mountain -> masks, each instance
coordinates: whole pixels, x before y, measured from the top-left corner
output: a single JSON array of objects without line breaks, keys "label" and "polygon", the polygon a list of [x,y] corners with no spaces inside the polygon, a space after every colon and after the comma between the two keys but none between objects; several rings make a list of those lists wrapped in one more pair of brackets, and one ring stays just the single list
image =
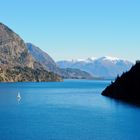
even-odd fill
[{"label": "mountain", "polygon": [[107,78],[114,78],[118,75],[120,75],[124,72],[128,70],[132,67],[133,63],[129,62],[129,61],[117,58],[105,56],[106,57],[96,58],[89,58],[84,60],[84,59],[73,60],[67,61],[66,60],[62,61],[58,61],[57,64],[58,64],[60,68],[74,68],[79,69],[85,71],[89,73],[93,76]]},{"label": "mountain", "polygon": [[24,67],[14,66],[16,67],[11,67],[7,69],[2,69],[1,67],[0,72],[0,82],[40,82],[55,81],[62,81],[62,79],[57,75],[51,72],[49,72],[43,69],[33,69],[28,67]]},{"label": "mountain", "polygon": [[44,68],[48,71],[53,72],[59,74],[60,73],[60,69],[55,62],[46,52],[42,50],[38,47],[34,45],[31,43],[26,43],[26,46],[31,55],[35,58],[35,60],[42,64]]},{"label": "mountain", "polygon": [[[43,66],[33,58],[31,54],[29,53],[25,43],[24,42],[20,37],[19,35],[18,35],[8,27],[5,25],[1,23],[0,24],[0,81],[3,82],[7,82],[26,81],[61,81],[61,78],[57,75],[53,73],[47,72],[49,71],[44,70]],[[29,74],[30,72],[30,79],[27,78]]]},{"label": "mountain", "polygon": [[61,74],[62,78],[69,79],[95,79],[95,77],[93,77],[88,73],[84,71],[82,71],[78,69],[75,69],[67,68],[65,69],[61,69]]},{"label": "mountain", "polygon": [[92,76],[88,73],[78,69],[73,69],[69,68],[63,69],[59,68],[59,67],[51,57],[52,56],[50,56],[45,52],[38,47],[34,45],[31,43],[27,43],[26,46],[29,52],[34,58],[37,61],[41,64],[42,64],[45,69],[51,72],[53,72],[57,74],[66,79],[93,79],[93,76]]},{"label": "mountain", "polygon": [[118,99],[129,102],[133,103],[138,104],[140,105],[140,61],[137,61],[137,62],[128,72],[124,73],[121,77],[117,77],[117,79],[102,92],[102,95]]}]

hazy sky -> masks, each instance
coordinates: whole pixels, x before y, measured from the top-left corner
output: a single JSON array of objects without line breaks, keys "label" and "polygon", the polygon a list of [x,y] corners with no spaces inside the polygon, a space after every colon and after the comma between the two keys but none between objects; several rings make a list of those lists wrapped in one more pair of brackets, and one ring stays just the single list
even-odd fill
[{"label": "hazy sky", "polygon": [[7,25],[20,35],[26,42],[31,42],[47,52],[56,60],[81,58],[106,56],[113,56],[127,59],[133,61],[140,58],[140,0],[0,0],[0,21]]}]

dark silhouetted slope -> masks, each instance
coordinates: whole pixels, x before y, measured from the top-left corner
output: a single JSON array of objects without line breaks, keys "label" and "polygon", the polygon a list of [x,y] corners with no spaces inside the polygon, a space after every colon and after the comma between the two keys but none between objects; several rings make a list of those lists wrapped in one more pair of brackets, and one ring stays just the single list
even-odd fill
[{"label": "dark silhouetted slope", "polygon": [[119,99],[130,102],[140,104],[140,62],[136,61],[138,62],[131,68],[131,70],[125,73],[120,77],[117,77],[115,81],[102,92],[102,95],[108,96],[114,98]]}]

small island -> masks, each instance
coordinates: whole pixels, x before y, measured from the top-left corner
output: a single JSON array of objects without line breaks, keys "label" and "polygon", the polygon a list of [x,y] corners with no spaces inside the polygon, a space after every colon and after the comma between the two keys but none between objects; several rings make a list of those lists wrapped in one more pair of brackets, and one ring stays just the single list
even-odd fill
[{"label": "small island", "polygon": [[137,61],[135,65],[130,69],[131,70],[125,73],[123,73],[121,77],[118,76],[115,81],[116,82],[112,82],[112,84],[107,87],[102,93],[102,95],[117,99],[121,100],[135,104],[140,105],[140,61]]}]

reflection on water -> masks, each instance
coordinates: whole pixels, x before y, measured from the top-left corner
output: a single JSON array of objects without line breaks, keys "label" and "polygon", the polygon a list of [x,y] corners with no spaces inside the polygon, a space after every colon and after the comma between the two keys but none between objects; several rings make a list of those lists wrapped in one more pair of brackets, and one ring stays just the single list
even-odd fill
[{"label": "reflection on water", "polygon": [[[45,83],[0,83],[0,140],[20,140],[18,139],[27,140],[39,140],[37,139],[46,140],[106,140],[110,139],[117,140],[122,140],[126,139],[129,140],[133,139],[138,140],[140,139],[139,128],[140,130],[139,122],[140,124],[140,109],[131,105],[102,96],[101,95],[101,91],[111,82],[109,81],[73,80],[66,80],[65,82]],[[20,101],[17,97],[19,91],[20,93]]]},{"label": "reflection on water", "polygon": [[21,99],[22,98],[17,98],[18,105],[20,103]]}]

